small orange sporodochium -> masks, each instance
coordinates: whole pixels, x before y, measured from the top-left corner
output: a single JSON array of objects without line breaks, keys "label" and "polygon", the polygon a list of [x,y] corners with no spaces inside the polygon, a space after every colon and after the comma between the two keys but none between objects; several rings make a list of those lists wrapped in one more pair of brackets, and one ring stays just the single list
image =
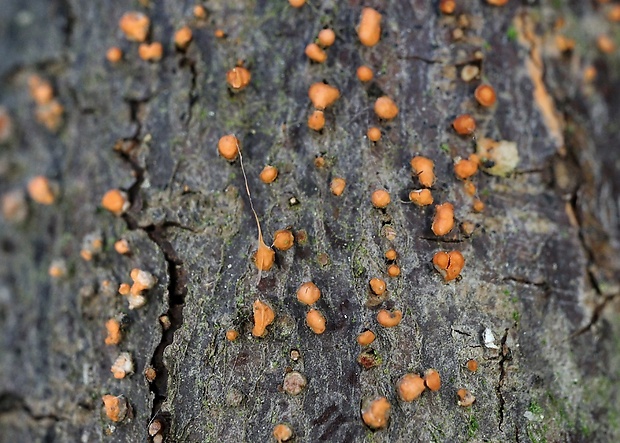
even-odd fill
[{"label": "small orange sporodochium", "polygon": [[62,123],[63,121],[63,116],[64,108],[57,99],[53,99],[47,104],[37,106],[35,110],[35,116],[38,122],[44,125],[49,131],[57,131]]},{"label": "small orange sporodochium", "polygon": [[487,0],[487,3],[491,5],[498,6],[502,6],[506,4],[510,0]]},{"label": "small orange sporodochium", "polygon": [[460,389],[457,391],[458,401],[458,405],[463,407],[467,407],[471,406],[474,402],[475,401],[475,397],[466,389]]},{"label": "small orange sporodochium", "polygon": [[424,206],[431,205],[434,201],[430,189],[422,189],[420,190],[414,190],[409,193],[409,197],[410,201],[419,206]]},{"label": "small orange sporodochium", "polygon": [[331,192],[336,196],[340,196],[343,192],[345,188],[346,184],[346,183],[345,179],[339,177],[335,177],[331,182],[330,187]]},{"label": "small orange sporodochium", "polygon": [[117,253],[122,255],[126,255],[130,253],[131,249],[129,243],[126,239],[118,239],[114,244],[114,248]]},{"label": "small orange sporodochium", "polygon": [[239,334],[237,330],[233,329],[229,329],[226,333],[226,339],[230,341],[234,341],[238,338]]},{"label": "small orange sporodochium", "polygon": [[478,363],[475,359],[471,359],[467,361],[466,366],[468,370],[472,372],[476,372],[478,368]]},{"label": "small orange sporodochium", "polygon": [[115,345],[120,342],[122,337],[121,332],[121,324],[116,318],[112,318],[106,321],[105,325],[107,332],[107,336],[105,339],[105,345]]},{"label": "small orange sporodochium", "polygon": [[161,43],[157,42],[149,43],[141,43],[138,50],[139,56],[142,59],[146,61],[158,61],[162,58],[163,54],[163,47]]},{"label": "small orange sporodochium", "polygon": [[270,165],[266,165],[263,169],[259,175],[259,177],[262,182],[266,184],[272,183],[277,178],[278,174],[278,169],[275,167]]},{"label": "small orange sporodochium", "polygon": [[475,195],[476,191],[476,187],[473,182],[469,181],[470,180],[465,180],[464,184],[464,188],[465,192],[467,195],[471,196]]},{"label": "small orange sporodochium", "polygon": [[367,136],[371,141],[376,142],[380,140],[382,134],[380,129],[376,127],[370,127],[367,132]]},{"label": "small orange sporodochium", "polygon": [[319,46],[315,43],[311,43],[306,46],[305,51],[306,56],[311,60],[317,63],[322,63],[326,61],[327,55],[325,51]]},{"label": "small orange sporodochium", "polygon": [[360,42],[365,46],[371,47],[375,45],[379,42],[381,34],[381,14],[373,8],[365,7],[362,11],[359,25],[357,31]]},{"label": "small orange sporodochium", "polygon": [[468,236],[472,235],[475,229],[475,224],[469,221],[464,221],[463,223],[462,221],[460,228],[464,235]]},{"label": "small orange sporodochium", "polygon": [[435,206],[436,211],[431,228],[434,234],[438,236],[442,236],[448,233],[453,229],[454,225],[454,206],[450,203],[443,203]]},{"label": "small orange sporodochium", "polygon": [[608,19],[613,22],[620,22],[620,4],[615,4],[617,5],[612,6],[607,15]]},{"label": "small orange sporodochium", "polygon": [[307,123],[309,128],[316,131],[319,131],[323,129],[325,124],[325,117],[323,111],[317,109],[312,112],[308,119]]},{"label": "small orange sporodochium", "polygon": [[320,168],[324,167],[326,163],[325,157],[324,157],[320,155],[316,157],[315,158],[314,163],[315,167]]},{"label": "small orange sporodochium", "polygon": [[258,248],[254,256],[254,262],[258,269],[262,271],[269,271],[272,267],[274,263],[275,259],[275,251],[265,244],[262,236],[259,236],[259,242]]},{"label": "small orange sporodochium", "polygon": [[47,177],[41,176],[35,176],[27,183],[27,191],[32,200],[38,203],[46,205],[50,205],[54,203],[56,197],[57,191],[55,183],[51,182]]},{"label": "small orange sporodochium", "polygon": [[473,204],[473,208],[474,212],[481,212],[484,210],[485,206],[484,201],[483,203],[480,199],[476,199]]},{"label": "small orange sporodochium", "polygon": [[239,141],[234,135],[230,134],[221,137],[218,142],[218,151],[220,155],[229,161],[233,161],[237,158],[239,149]]},{"label": "small orange sporodochium", "polygon": [[393,119],[398,115],[399,109],[395,103],[389,96],[383,96],[378,98],[375,102],[374,106],[374,110],[377,116],[382,119],[389,120]]},{"label": "small orange sporodochium", "polygon": [[222,29],[216,29],[214,32],[214,36],[217,38],[225,38],[226,36],[226,34],[224,30]]},{"label": "small orange sporodochium", "polygon": [[391,313],[384,309],[383,309],[378,312],[377,316],[377,320],[379,324],[385,327],[392,327],[397,326],[401,322],[402,318],[402,313],[400,310],[396,310]]},{"label": "small orange sporodochium", "polygon": [[144,14],[139,12],[132,11],[124,13],[119,22],[119,26],[121,30],[125,35],[127,39],[139,42],[144,42],[148,34],[150,23],[150,19]]},{"label": "small orange sporodochium", "polygon": [[391,261],[396,260],[398,254],[397,253],[394,249],[389,249],[391,250],[386,251],[385,256],[386,259]]},{"label": "small orange sporodochium", "polygon": [[470,159],[459,159],[454,165],[454,171],[456,176],[461,179],[466,179],[474,175],[478,170],[478,162],[474,160]]},{"label": "small orange sporodochium", "polygon": [[434,163],[431,159],[421,156],[416,156],[410,162],[413,174],[417,177],[421,185],[425,187],[432,187],[435,181],[434,167]]},{"label": "small orange sporodochium", "polygon": [[311,309],[306,316],[306,323],[315,334],[321,334],[325,331],[326,327],[326,322],[325,318],[321,312],[315,309]]},{"label": "small orange sporodochium", "polygon": [[367,346],[369,345],[375,340],[376,336],[373,331],[370,330],[366,330],[358,335],[357,340],[358,343],[362,346]]},{"label": "small orange sporodochium", "polygon": [[602,52],[608,54],[614,52],[615,48],[615,43],[608,35],[602,34],[597,37],[597,41],[596,41],[598,49]]},{"label": "small orange sporodochium", "polygon": [[483,106],[488,107],[492,106],[496,101],[496,94],[494,89],[492,86],[485,84],[480,84],[476,89],[474,93],[475,97],[479,104]]},{"label": "small orange sporodochium", "polygon": [[474,119],[468,114],[464,114],[459,116],[453,121],[452,125],[457,133],[461,135],[470,135],[475,131],[476,127],[476,123]]},{"label": "small orange sporodochium", "polygon": [[245,88],[250,82],[251,78],[251,74],[249,70],[241,66],[237,66],[227,72],[226,77],[227,82],[232,89],[236,91],[239,91]]},{"label": "small orange sporodochium", "polygon": [[142,270],[138,268],[133,268],[130,273],[130,276],[133,281],[130,292],[135,295],[139,294],[146,290],[150,289],[156,284],[157,280],[150,272]]},{"label": "small orange sporodochium", "polygon": [[66,262],[62,259],[54,259],[51,263],[48,269],[48,275],[53,278],[59,278],[64,277],[67,273],[67,267]]},{"label": "small orange sporodochium", "polygon": [[114,46],[109,48],[106,53],[106,58],[109,62],[114,64],[119,62],[122,58],[123,54],[122,50],[118,47]]},{"label": "small orange sporodochium", "polygon": [[390,412],[391,406],[388,400],[384,397],[378,397],[371,400],[367,400],[363,402],[361,412],[364,423],[372,429],[380,429],[385,428],[388,424],[390,416]]},{"label": "small orange sporodochium", "polygon": [[318,41],[320,45],[324,47],[328,47],[332,45],[335,42],[336,36],[335,32],[331,29],[324,29],[319,32],[318,37]]},{"label": "small orange sporodochium", "polygon": [[274,235],[273,245],[277,250],[285,251],[289,249],[293,246],[294,242],[294,237],[291,231],[287,229],[277,230]]},{"label": "small orange sporodochium", "polygon": [[269,305],[262,301],[257,299],[253,304],[254,326],[252,330],[252,334],[256,337],[261,337],[265,335],[267,326],[273,322],[275,318],[275,313]]},{"label": "small orange sporodochium", "polygon": [[105,209],[113,213],[114,215],[119,216],[123,214],[129,207],[130,205],[127,194],[125,192],[118,189],[111,189],[104,194],[101,201],[101,206]]},{"label": "small orange sporodochium", "polygon": [[455,0],[441,0],[439,6],[440,11],[445,14],[451,14],[455,11],[456,4]]},{"label": "small orange sporodochium", "polygon": [[371,68],[367,66],[363,65],[363,66],[358,67],[356,74],[358,78],[361,82],[368,82],[372,80],[374,76],[374,74]]},{"label": "small orange sporodochium", "polygon": [[442,251],[435,254],[433,258],[433,264],[436,270],[443,276],[445,281],[453,280],[457,278],[464,266],[465,262],[464,258],[459,251],[451,251],[447,253]]},{"label": "small orange sporodochium", "polygon": [[305,282],[298,288],[297,293],[297,299],[301,302],[307,305],[311,305],[317,302],[321,295],[320,289],[312,282]]},{"label": "small orange sporodochium", "polygon": [[305,4],[306,0],[289,0],[289,4],[293,7],[296,8],[300,8]]},{"label": "small orange sporodochium", "polygon": [[395,264],[388,265],[387,272],[390,277],[397,277],[401,274],[401,270],[399,266]]},{"label": "small orange sporodochium", "polygon": [[29,90],[31,96],[38,105],[44,105],[50,103],[54,97],[54,93],[52,85],[47,81],[36,75],[31,75],[28,79]]},{"label": "small orange sporodochium", "polygon": [[273,435],[277,442],[281,443],[289,441],[293,437],[293,432],[291,428],[286,424],[280,423],[274,427],[273,431]]},{"label": "small orange sporodochium", "polygon": [[127,295],[130,293],[131,287],[128,283],[121,283],[119,286],[118,293],[122,295]]},{"label": "small orange sporodochium", "polygon": [[411,373],[407,373],[400,378],[396,383],[396,387],[398,395],[401,400],[406,402],[410,402],[420,397],[420,395],[426,390],[424,380],[417,374]]},{"label": "small orange sporodochium", "polygon": [[441,379],[439,373],[434,369],[428,369],[424,375],[424,383],[429,390],[434,391],[439,391],[441,384]]},{"label": "small orange sporodochium", "polygon": [[372,278],[369,283],[371,289],[374,294],[379,295],[383,295],[386,290],[386,284],[384,280],[377,278]]},{"label": "small orange sporodochium", "polygon": [[371,196],[371,201],[374,207],[379,208],[384,208],[388,206],[391,201],[391,199],[389,194],[386,190],[380,189],[374,191]]},{"label": "small orange sporodochium", "polygon": [[204,19],[207,17],[207,13],[205,8],[201,5],[196,5],[193,9],[194,18],[195,17],[198,19]]},{"label": "small orange sporodochium", "polygon": [[340,93],[338,89],[334,87],[321,82],[318,82],[311,85],[308,92],[308,95],[313,104],[315,108],[322,110],[334,103],[340,96]]},{"label": "small orange sporodochium", "polygon": [[192,31],[188,26],[184,26],[175,32],[174,36],[174,40],[175,46],[181,50],[185,50],[189,45],[193,37]]},{"label": "small orange sporodochium", "polygon": [[111,421],[115,422],[119,422],[123,420],[127,414],[128,408],[126,399],[122,396],[114,396],[109,394],[103,396],[102,399],[104,403],[104,408],[106,415]]}]

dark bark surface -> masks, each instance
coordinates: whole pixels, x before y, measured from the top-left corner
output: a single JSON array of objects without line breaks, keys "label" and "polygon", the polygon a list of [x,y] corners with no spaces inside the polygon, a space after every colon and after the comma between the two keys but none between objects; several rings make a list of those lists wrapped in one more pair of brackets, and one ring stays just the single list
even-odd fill
[{"label": "dark bark surface", "polygon": [[[454,16],[440,16],[435,1],[315,1],[295,10],[285,1],[205,2],[210,17],[201,21],[192,17],[193,2],[28,1],[6,1],[0,13],[0,102],[13,118],[13,134],[0,145],[0,193],[25,189],[28,179],[41,173],[59,183],[60,195],[51,207],[28,201],[28,217],[22,221],[0,220],[0,441],[145,441],[153,418],[165,423],[165,441],[268,441],[276,423],[289,422],[298,441],[576,442],[620,440],[620,387],[619,225],[620,73],[618,52],[602,56],[593,42],[602,31],[617,39],[620,28],[606,20],[607,8],[588,1],[512,1],[500,8],[477,0],[461,1]],[[478,214],[453,172],[454,158],[470,156],[477,141],[457,135],[450,126],[455,115],[468,112],[478,121],[476,136],[516,142],[520,161],[508,178],[479,173],[473,179],[486,209]],[[436,163],[435,202],[453,202],[458,223],[471,220],[477,227],[470,237],[456,229],[441,239],[430,230],[434,210],[408,204],[408,191],[417,187],[408,163],[414,155],[426,155]],[[297,237],[294,248],[277,254],[274,269],[259,274],[252,261],[258,238],[239,162],[229,163],[216,154],[217,139],[232,132],[240,139],[249,187],[268,244],[277,229],[291,228]],[[158,63],[143,62],[118,28],[118,19],[127,10],[140,10],[151,18],[150,39],[164,44],[164,58]],[[50,81],[64,109],[64,124],[54,132],[37,122],[27,83],[33,73]],[[319,80],[339,87],[342,98],[326,111],[326,128],[317,133],[307,128],[309,85]],[[404,373],[438,369],[443,387],[409,404],[398,400],[394,384]],[[143,308],[130,310],[117,289],[134,267],[149,271],[159,279]],[[311,279],[323,291],[317,307],[327,318],[327,332],[316,336],[304,323],[306,308],[295,299],[297,286]],[[367,307],[370,278],[386,278],[389,295],[381,306],[404,311],[403,323],[389,330],[376,324],[377,307]],[[381,43],[371,49],[361,46],[354,31],[362,6],[373,6],[383,14]],[[380,394],[393,404],[388,428],[373,433],[360,419],[360,403]],[[467,261],[460,280],[446,284],[430,264],[435,251],[459,249]],[[325,64],[310,64],[303,49],[327,25],[338,35]],[[264,339],[252,337],[252,304],[257,298],[269,302],[277,314]],[[366,328],[375,330],[378,366],[365,370],[356,362],[361,350],[355,337]],[[112,424],[102,412],[102,395],[124,395],[132,406],[132,417]],[[111,187],[127,190],[132,207],[118,218],[100,207],[101,196]],[[225,85],[226,72],[240,61],[253,72],[249,88],[235,94]],[[391,122],[378,121],[371,106],[380,95],[393,96],[401,111]],[[476,105],[472,92],[483,80],[495,86],[499,102],[488,110]],[[114,380],[109,368],[121,350],[132,354],[136,374]],[[282,391],[284,375],[293,369],[305,375],[309,385],[296,397]],[[123,318],[124,336],[119,346],[105,346],[105,321],[112,317]],[[103,237],[103,251],[87,262],[80,257],[84,236],[94,233]],[[185,53],[174,49],[173,33],[184,24],[192,27],[194,39]],[[402,276],[389,279],[383,254],[392,247],[398,251]],[[371,207],[370,192],[387,188],[393,201],[384,211]],[[279,167],[278,180],[266,186],[257,177],[266,163]],[[466,387],[477,397],[471,409],[457,406],[456,390]],[[576,39],[575,50],[560,54],[554,42],[558,33]],[[113,66],[105,60],[105,50],[114,44],[124,49],[124,60]],[[376,79],[363,85],[354,74],[361,63],[373,67]],[[481,68],[481,77],[466,84],[459,75],[468,63]],[[69,268],[64,278],[50,278],[47,268],[58,258]],[[332,177],[347,179],[345,194],[335,198],[328,189]],[[112,246],[120,238],[128,239],[133,253],[121,257]],[[373,144],[364,135],[370,125],[382,127],[383,139]],[[596,81],[582,80],[587,65],[597,68]],[[158,374],[151,384],[142,373],[150,365]],[[230,327],[241,332],[235,343],[224,338]],[[471,357],[480,363],[476,374],[464,368]],[[451,32],[460,25],[465,38],[454,42]],[[485,330],[492,332],[497,350],[484,341]],[[213,37],[219,27],[228,33],[224,40]],[[162,328],[161,315],[170,318],[170,328]],[[302,358],[293,362],[290,350],[298,350]],[[314,166],[318,155],[326,161],[323,167]]]}]

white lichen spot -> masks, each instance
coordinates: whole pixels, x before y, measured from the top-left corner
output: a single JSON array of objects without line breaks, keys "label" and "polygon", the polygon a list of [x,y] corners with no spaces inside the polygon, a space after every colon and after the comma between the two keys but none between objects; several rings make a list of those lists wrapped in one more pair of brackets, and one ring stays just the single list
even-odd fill
[{"label": "white lichen spot", "polygon": [[500,347],[495,344],[495,337],[491,329],[490,328],[486,328],[483,333],[483,337],[484,345],[486,348],[493,349],[500,349],[498,348]]},{"label": "white lichen spot", "polygon": [[482,161],[481,167],[485,172],[496,176],[505,177],[511,174],[515,169],[519,161],[519,155],[516,143],[504,140],[496,141],[486,138],[482,138],[478,140],[477,149],[477,154]]}]

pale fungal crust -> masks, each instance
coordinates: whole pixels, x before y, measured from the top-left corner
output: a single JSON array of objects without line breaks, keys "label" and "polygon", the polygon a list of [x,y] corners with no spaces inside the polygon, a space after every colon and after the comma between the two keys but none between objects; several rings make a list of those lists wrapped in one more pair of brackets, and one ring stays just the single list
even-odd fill
[{"label": "pale fungal crust", "polygon": [[304,375],[297,371],[291,371],[285,375],[283,384],[282,388],[287,394],[295,396],[300,394],[304,389],[307,385],[307,380]]},{"label": "pale fungal crust", "polygon": [[505,177],[511,174],[516,168],[520,160],[516,142],[503,140],[497,141],[487,138],[480,138],[477,143],[477,154],[481,161],[481,168],[487,173],[496,176]]},{"label": "pale fungal crust", "polygon": [[12,223],[19,223],[24,221],[28,215],[28,205],[24,191],[20,189],[16,189],[7,192],[2,195],[1,203],[2,207],[2,214],[4,219]]},{"label": "pale fungal crust", "polygon": [[362,404],[361,412],[362,418],[365,424],[372,429],[381,429],[388,426],[391,410],[391,406],[388,400],[384,397],[378,397],[373,399],[366,399]]},{"label": "pale fungal crust", "polygon": [[134,366],[131,355],[127,352],[121,352],[116,359],[114,363],[111,368],[114,378],[119,379],[125,378],[128,375],[132,374],[134,371]]},{"label": "pale fungal crust", "polygon": [[457,402],[459,406],[466,407],[467,407],[471,406],[474,402],[475,401],[475,397],[466,389],[459,389],[457,392],[458,400]]}]

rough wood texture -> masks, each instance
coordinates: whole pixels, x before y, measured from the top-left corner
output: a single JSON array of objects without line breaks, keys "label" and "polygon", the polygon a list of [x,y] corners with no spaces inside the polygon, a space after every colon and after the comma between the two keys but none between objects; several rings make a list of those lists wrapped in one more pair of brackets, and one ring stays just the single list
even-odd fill
[{"label": "rough wood texture", "polygon": [[[275,423],[289,422],[300,442],[620,441],[620,425],[619,205],[620,83],[618,52],[601,56],[593,42],[600,31],[618,37],[618,27],[605,20],[607,8],[588,2],[511,0],[506,7],[492,7],[479,0],[460,1],[456,16],[440,16],[435,1],[315,1],[295,10],[285,1],[206,1],[207,20],[192,17],[193,1],[136,3],[30,0],[5,2],[0,13],[0,101],[13,116],[14,134],[0,146],[0,193],[25,188],[28,178],[41,173],[59,182],[61,195],[52,207],[29,202],[25,222],[1,221],[0,278],[0,441],[146,441],[148,424],[155,418],[165,422],[165,441],[269,441]],[[478,215],[452,171],[454,157],[471,154],[476,141],[456,135],[449,125],[456,115],[469,112],[478,120],[476,136],[517,142],[520,159],[516,172],[504,179],[480,173],[473,179],[487,208]],[[435,202],[453,202],[458,220],[477,224],[470,238],[456,230],[441,239],[430,231],[433,209],[413,207],[406,196],[415,186],[408,161],[417,153],[432,158],[436,166]],[[277,253],[274,269],[259,275],[251,259],[258,238],[238,161],[230,164],[216,154],[217,139],[228,132],[239,136],[254,204],[268,243],[276,230],[290,226],[298,238],[292,250]],[[157,64],[138,59],[137,44],[123,39],[116,22],[126,10],[141,10],[151,18],[151,39],[164,43],[164,58]],[[50,80],[65,110],[63,126],[54,134],[37,122],[26,83],[32,73]],[[327,127],[319,133],[307,129],[309,84],[324,80],[338,87],[343,97],[326,112]],[[394,384],[406,372],[420,372],[435,367],[442,376],[442,388],[410,404],[398,401]],[[116,289],[136,266],[152,273],[159,279],[145,307],[131,312]],[[295,300],[296,287],[311,279],[323,292],[317,306],[327,318],[327,331],[318,337],[303,323],[307,308]],[[382,306],[404,311],[403,323],[389,330],[376,324],[377,307],[366,307],[371,277],[386,278],[389,296]],[[354,31],[362,6],[375,6],[383,15],[382,40],[375,48],[362,48]],[[371,433],[359,417],[362,400],[382,394],[393,404],[388,429]],[[459,249],[467,259],[461,280],[445,284],[429,262],[437,250]],[[472,98],[479,79],[465,84],[459,71],[471,62],[498,92],[497,106],[482,110]],[[338,36],[325,64],[310,64],[302,51],[324,26],[332,27]],[[128,397],[134,417],[114,425],[102,414],[101,396],[109,393]],[[267,300],[278,314],[265,339],[251,337],[253,301]],[[128,191],[132,205],[126,216],[116,218],[98,205],[104,192],[117,187]],[[381,364],[366,371],[356,362],[361,350],[355,337],[367,327],[378,333],[373,348]],[[240,61],[253,72],[249,88],[235,95],[227,88],[224,75]],[[401,112],[392,122],[378,122],[371,109],[375,98],[384,94],[395,98]],[[131,352],[137,372],[121,381],[113,379],[109,368],[120,351]],[[84,236],[95,231],[104,236],[104,251],[88,262],[79,258]],[[106,319],[123,315],[125,335],[119,346],[104,345]],[[306,375],[309,385],[295,398],[282,390],[284,375],[292,369]],[[187,23],[195,36],[186,53],[174,50],[173,32]],[[393,201],[385,211],[371,208],[370,192],[387,188]],[[386,277],[385,250],[396,248],[402,276]],[[556,33],[575,38],[576,50],[561,55],[554,44]],[[277,165],[281,175],[269,186],[257,178],[265,164]],[[65,259],[69,273],[52,280],[46,272],[53,259]],[[468,388],[477,398],[469,410],[456,405],[456,390]],[[124,60],[114,67],[105,60],[105,50],[114,44],[125,50]],[[363,63],[375,68],[375,80],[364,86],[354,72]],[[343,196],[332,196],[328,184],[337,175],[348,180]],[[121,236],[130,242],[133,254],[121,257],[112,247]],[[365,138],[366,128],[378,123],[384,136],[376,145]],[[588,64],[596,66],[599,78],[589,84],[581,79]],[[461,13],[468,17],[462,41],[452,41],[452,30],[464,24]],[[492,330],[498,350],[484,345],[484,329]],[[225,330],[235,327],[241,334],[236,342],[225,341]],[[151,364],[158,373],[150,385],[142,373]],[[476,374],[464,368],[470,357],[480,362]],[[219,27],[227,32],[225,40],[213,37]],[[162,329],[161,315],[170,318],[170,329]],[[289,358],[293,348],[302,354],[298,362]],[[317,155],[326,159],[323,168],[313,164]]]}]

